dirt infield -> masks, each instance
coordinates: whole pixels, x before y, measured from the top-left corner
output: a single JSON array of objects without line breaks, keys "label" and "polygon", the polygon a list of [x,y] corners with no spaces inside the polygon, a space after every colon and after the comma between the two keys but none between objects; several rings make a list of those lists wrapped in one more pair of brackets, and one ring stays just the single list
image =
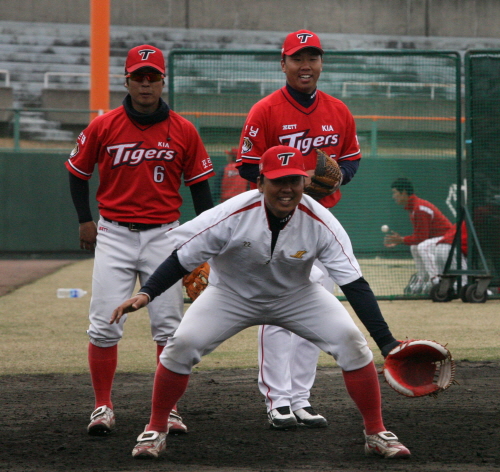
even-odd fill
[{"label": "dirt infield", "polygon": [[[361,419],[344,388],[340,368],[320,368],[312,394],[312,405],[331,422],[325,430],[300,429],[293,432],[274,432],[268,428],[263,399],[258,390],[256,369],[198,371],[193,373],[188,389],[178,407],[189,429],[188,435],[169,437],[167,455],[156,461],[138,461],[131,458],[131,451],[149,416],[153,374],[118,373],[113,387],[118,430],[107,438],[88,437],[85,429],[94,404],[89,374],[0,375],[0,397],[2,401],[0,428],[0,470],[8,472],[96,471],[115,472],[147,471],[232,472],[340,471],[347,472],[387,471],[430,472],[468,472],[500,470],[500,362],[470,362],[461,359],[457,366],[457,384],[435,399],[428,397],[409,399],[401,396],[382,383],[384,416],[387,428],[396,433],[412,452],[412,458],[402,461],[391,461],[364,456]],[[44,266],[38,261],[37,274],[16,282],[16,287],[52,272],[69,261],[52,261]],[[5,261],[0,261],[0,272],[8,279]],[[19,260],[11,267],[20,272]]]},{"label": "dirt infield", "polygon": [[22,286],[32,282],[44,276],[48,275],[65,266],[76,261],[70,260],[38,260],[23,259],[19,260],[0,260],[0,297]]},{"label": "dirt infield", "polygon": [[460,362],[457,371],[459,385],[455,385],[435,399],[428,397],[413,399],[401,397],[384,383],[382,387],[386,427],[397,433],[414,454],[409,460],[391,461],[364,456],[360,417],[344,390],[340,369],[320,369],[312,394],[312,403],[330,422],[329,428],[321,430],[300,429],[293,432],[275,432],[268,428],[263,401],[257,387],[255,369],[195,372],[179,408],[189,428],[188,435],[169,437],[167,455],[149,463],[131,458],[131,450],[149,415],[152,374],[118,374],[115,383],[115,410],[117,417],[117,431],[106,438],[88,437],[86,427],[91,410],[92,393],[89,377],[85,375],[8,376],[0,378],[0,395],[2,403],[0,470],[8,472],[51,471],[188,471],[192,472],[297,471],[426,471],[491,471],[500,469],[500,436],[499,405],[500,365],[495,363],[472,363]]}]

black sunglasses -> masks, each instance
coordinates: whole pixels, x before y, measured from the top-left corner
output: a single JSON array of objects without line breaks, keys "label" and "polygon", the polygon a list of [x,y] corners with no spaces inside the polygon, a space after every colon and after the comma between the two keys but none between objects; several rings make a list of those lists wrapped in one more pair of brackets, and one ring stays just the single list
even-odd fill
[{"label": "black sunglasses", "polygon": [[149,82],[156,82],[160,81],[164,79],[164,75],[160,73],[151,73],[137,72],[128,73],[125,77],[137,82],[143,82],[146,77]]}]

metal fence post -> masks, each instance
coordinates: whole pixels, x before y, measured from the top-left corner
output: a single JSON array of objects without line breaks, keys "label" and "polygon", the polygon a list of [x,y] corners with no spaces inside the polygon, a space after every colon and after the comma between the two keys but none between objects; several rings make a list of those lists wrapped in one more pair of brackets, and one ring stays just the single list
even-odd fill
[{"label": "metal fence post", "polygon": [[20,150],[20,120],[21,110],[16,108],[14,111],[13,128],[14,148],[15,152]]},{"label": "metal fence post", "polygon": [[377,134],[378,134],[377,120],[373,118],[371,126],[371,157],[377,157],[377,144],[378,138]]}]

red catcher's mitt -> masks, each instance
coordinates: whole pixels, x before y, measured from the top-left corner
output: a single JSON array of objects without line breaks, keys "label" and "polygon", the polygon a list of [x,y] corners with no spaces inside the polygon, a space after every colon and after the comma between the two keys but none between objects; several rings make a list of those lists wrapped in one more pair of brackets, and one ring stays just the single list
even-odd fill
[{"label": "red catcher's mitt", "polygon": [[315,149],[317,154],[316,168],[314,174],[311,178],[311,182],[304,190],[306,194],[317,200],[334,193],[341,185],[343,177],[341,170],[337,162],[320,149]]},{"label": "red catcher's mitt", "polygon": [[454,382],[455,364],[450,352],[446,347],[434,341],[424,340],[406,340],[390,351],[385,360],[383,371],[385,379],[394,390],[403,395],[410,397],[416,397],[429,395],[435,396],[450,386]]},{"label": "red catcher's mitt", "polygon": [[201,294],[208,284],[208,280],[210,271],[210,266],[206,261],[191,272],[191,273],[184,276],[183,280],[183,284],[186,289],[186,293],[190,298],[193,302]]}]

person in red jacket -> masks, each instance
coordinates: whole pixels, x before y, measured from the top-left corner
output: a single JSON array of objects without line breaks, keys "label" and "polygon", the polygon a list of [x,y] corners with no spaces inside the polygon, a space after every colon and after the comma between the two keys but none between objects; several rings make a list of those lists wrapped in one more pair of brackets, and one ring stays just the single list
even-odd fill
[{"label": "person in red jacket", "polygon": [[232,149],[225,151],[227,158],[227,165],[217,173],[215,180],[215,186],[219,191],[219,202],[221,203],[241,193],[250,189],[250,183],[240,176],[236,161],[238,152],[238,148],[234,147]]},{"label": "person in red jacket", "polygon": [[404,293],[415,294],[424,293],[430,289],[430,283],[431,276],[426,269],[426,263],[429,258],[429,248],[437,243],[448,231],[453,229],[453,225],[445,215],[433,204],[415,195],[413,185],[409,179],[403,177],[395,180],[391,185],[392,197],[397,204],[403,206],[408,211],[413,227],[412,235],[402,236],[394,231],[385,236],[384,243],[387,247],[394,247],[401,244],[409,246],[417,269],[416,277],[412,277],[409,285]]}]

